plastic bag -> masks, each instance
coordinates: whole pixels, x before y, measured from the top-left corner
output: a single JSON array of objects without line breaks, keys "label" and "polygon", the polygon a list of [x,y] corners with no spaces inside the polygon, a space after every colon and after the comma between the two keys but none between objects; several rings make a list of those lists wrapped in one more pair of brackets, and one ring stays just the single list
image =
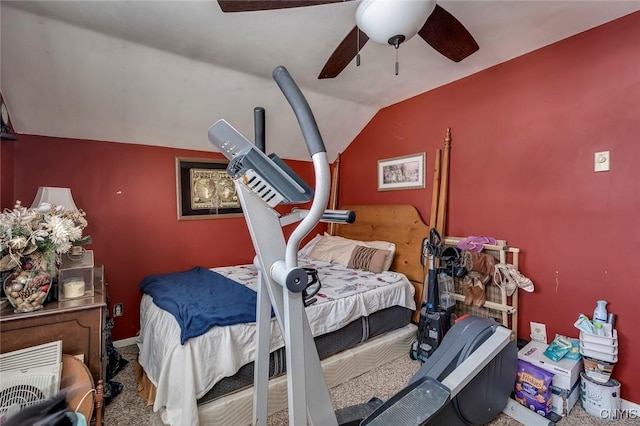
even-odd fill
[{"label": "plastic bag", "polygon": [[518,367],[514,393],[516,401],[541,415],[545,416],[550,413],[552,402],[551,384],[554,376],[554,374],[525,361],[518,359]]},{"label": "plastic bag", "polygon": [[578,360],[582,358],[582,356],[580,353],[580,346],[579,339],[576,339],[570,338],[571,346],[570,350],[565,354],[564,358],[575,360]]},{"label": "plastic bag", "polygon": [[556,362],[559,361],[571,350],[572,346],[571,340],[565,336],[557,334],[555,338],[547,348],[544,352],[544,355]]}]

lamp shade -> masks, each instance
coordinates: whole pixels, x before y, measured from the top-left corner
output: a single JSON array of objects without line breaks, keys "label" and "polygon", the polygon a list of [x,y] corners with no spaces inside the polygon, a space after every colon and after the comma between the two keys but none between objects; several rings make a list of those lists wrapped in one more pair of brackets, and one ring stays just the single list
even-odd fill
[{"label": "lamp shade", "polygon": [[78,210],[74,202],[69,188],[49,187],[39,187],[35,199],[30,207],[36,209],[45,204],[60,206],[66,210]]},{"label": "lamp shade", "polygon": [[435,8],[436,0],[362,0],[356,11],[356,25],[372,40],[382,45],[393,44],[392,38],[396,36],[404,36],[404,40],[408,40],[416,34],[422,27]]}]

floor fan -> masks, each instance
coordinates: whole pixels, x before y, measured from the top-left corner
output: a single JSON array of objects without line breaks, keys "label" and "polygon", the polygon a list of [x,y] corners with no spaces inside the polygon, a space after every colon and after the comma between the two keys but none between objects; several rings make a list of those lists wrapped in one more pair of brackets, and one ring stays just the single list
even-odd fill
[{"label": "floor fan", "polygon": [[0,355],[0,422],[8,419],[24,408],[56,396],[60,389],[60,381],[62,365],[62,340],[10,352]]}]

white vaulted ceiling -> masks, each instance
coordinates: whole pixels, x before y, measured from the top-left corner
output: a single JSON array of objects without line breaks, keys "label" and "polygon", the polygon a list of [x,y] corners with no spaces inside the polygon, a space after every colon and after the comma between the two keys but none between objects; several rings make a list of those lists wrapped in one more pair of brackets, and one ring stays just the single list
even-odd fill
[{"label": "white vaulted ceiling", "polygon": [[4,1],[0,2],[1,91],[8,106],[13,124],[18,133],[163,146],[209,151],[216,150],[207,140],[208,127],[222,117],[253,140],[253,107],[265,106],[267,118],[267,148],[284,158],[309,159],[293,114],[270,74],[278,64],[287,67],[311,105],[331,159],[346,148],[379,109],[508,60],[640,9],[639,1],[443,1],[437,2],[466,26],[480,46],[480,50],[458,64],[447,60],[417,36],[400,46],[400,75],[394,76],[395,49],[369,42],[361,52],[362,66],[351,63],[336,79],[316,79],[329,55],[353,27],[357,1],[309,7],[256,12],[223,13],[216,1]]}]

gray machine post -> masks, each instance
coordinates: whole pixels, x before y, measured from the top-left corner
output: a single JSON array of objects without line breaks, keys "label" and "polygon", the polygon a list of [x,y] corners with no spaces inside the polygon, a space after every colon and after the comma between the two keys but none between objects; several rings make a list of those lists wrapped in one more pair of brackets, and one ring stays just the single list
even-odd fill
[{"label": "gray machine post", "polygon": [[[325,215],[330,189],[329,165],[324,146],[308,104],[284,67],[278,67],[274,72],[274,78],[293,107],[309,149],[315,170],[315,192],[276,156],[266,156],[224,120],[220,120],[212,125],[208,133],[210,141],[217,145],[230,162],[227,172],[233,177],[256,253],[254,261],[259,271],[256,350],[254,386],[254,425],[267,425],[268,380],[271,325],[270,311],[272,306],[284,338],[287,368],[287,383],[289,414],[289,424],[294,426],[307,425],[307,418],[313,426],[338,426],[305,310],[302,293],[307,283],[307,273],[297,265],[297,255],[300,242]],[[273,208],[280,204],[291,204],[309,201],[313,196],[313,203],[308,211],[297,210],[282,218]],[[337,222],[344,223],[353,215],[348,212],[333,211],[327,216]],[[281,227],[294,220],[301,220],[286,242]]]}]

